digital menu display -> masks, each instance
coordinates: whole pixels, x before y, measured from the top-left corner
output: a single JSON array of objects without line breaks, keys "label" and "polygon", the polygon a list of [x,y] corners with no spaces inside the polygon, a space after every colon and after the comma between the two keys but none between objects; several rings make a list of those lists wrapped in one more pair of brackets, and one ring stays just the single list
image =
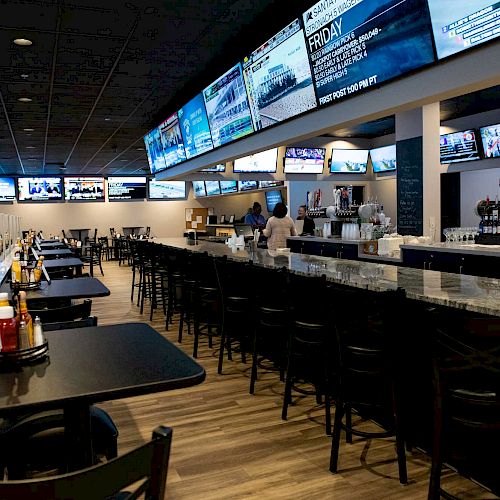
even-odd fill
[{"label": "digital menu display", "polygon": [[212,136],[214,147],[222,145],[247,135],[253,132],[253,128],[245,86],[243,77],[241,64],[238,63],[203,91],[203,95],[207,111],[208,119]]},{"label": "digital menu display", "polygon": [[492,0],[428,0],[430,14],[438,58],[441,59],[451,55],[476,46],[500,36],[500,2],[492,2]]},{"label": "digital menu display", "polygon": [[275,173],[277,169],[277,154],[278,152],[277,147],[269,150],[264,151],[240,158],[239,158],[234,161],[233,170],[234,173]]},{"label": "digital menu display", "polygon": [[256,189],[258,188],[258,181],[238,181],[238,187],[239,191],[246,191]]},{"label": "digital menu display", "polygon": [[285,154],[284,173],[296,173],[321,174],[323,171],[325,155],[326,150],[323,148],[308,148],[286,147]]},{"label": "digital menu display", "polygon": [[396,145],[391,145],[387,146],[373,149],[370,150],[370,156],[372,164],[373,170],[376,173],[396,170],[397,166],[396,159]]},{"label": "digital menu display", "polygon": [[500,157],[500,124],[496,124],[481,128],[480,130],[485,158],[496,158]]},{"label": "digital menu display", "polygon": [[151,173],[153,174],[156,172],[166,169],[167,167],[164,155],[163,154],[163,148],[161,140],[160,132],[159,128],[155,128],[144,136],[144,140],[149,164]]},{"label": "digital menu display", "polygon": [[301,28],[299,19],[296,19],[272,38],[252,53],[243,63],[245,84],[247,89],[251,113],[255,129],[259,130],[316,107],[317,105],[303,32]]},{"label": "digital menu display", "polygon": [[231,180],[229,181],[220,181],[220,183],[221,193],[224,194],[233,193],[238,191],[237,185],[237,181]]},{"label": "digital menu display", "polygon": [[192,181],[194,193],[195,198],[196,197],[201,197],[206,196],[205,184],[204,181]]},{"label": "digital menu display", "polygon": [[178,115],[185,151],[187,159],[192,158],[212,149],[213,149],[213,144],[202,94],[199,94],[179,110]]},{"label": "digital menu display", "polygon": [[18,179],[18,201],[59,201],[63,200],[63,192],[62,177],[23,177]]},{"label": "digital menu display", "polygon": [[281,203],[283,201],[282,198],[281,191],[277,190],[272,190],[274,191],[267,191],[265,194],[267,209],[268,213],[272,213],[277,203]]},{"label": "digital menu display", "polygon": [[163,155],[165,160],[166,168],[168,168],[181,162],[187,160],[177,114],[175,113],[161,124],[159,127],[163,151]]},{"label": "digital menu display", "polygon": [[104,178],[100,177],[64,177],[64,183],[65,201],[104,201],[105,197],[104,188]]},{"label": "digital menu display", "polygon": [[224,164],[218,164],[211,167],[203,168],[205,169],[200,170],[200,172],[225,172],[225,169],[226,165]]},{"label": "digital menu display", "polygon": [[466,130],[458,132],[446,134],[440,136],[440,163],[445,164],[468,161],[479,160],[480,156],[476,139],[476,134],[474,130]]},{"label": "digital menu display", "polygon": [[368,160],[368,150],[348,149],[350,150],[340,149],[333,149],[330,167],[330,173],[366,173]]},{"label": "digital menu display", "polygon": [[205,181],[205,185],[206,193],[207,196],[219,195],[221,194],[220,189],[219,181]]},{"label": "digital menu display", "polygon": [[162,181],[153,179],[149,179],[148,199],[153,200],[161,200],[182,199],[186,199],[186,185],[185,181]]},{"label": "digital menu display", "polygon": [[16,196],[15,186],[15,182],[13,178],[2,177],[0,180],[0,202],[11,201],[15,200]]},{"label": "digital menu display", "polygon": [[146,198],[146,177],[108,177],[108,200],[112,201],[123,200],[137,200]]},{"label": "digital menu display", "polygon": [[322,0],[306,11],[303,15],[307,47],[313,72],[313,78],[320,106],[332,103],[434,61],[433,46],[427,4],[425,0]]}]

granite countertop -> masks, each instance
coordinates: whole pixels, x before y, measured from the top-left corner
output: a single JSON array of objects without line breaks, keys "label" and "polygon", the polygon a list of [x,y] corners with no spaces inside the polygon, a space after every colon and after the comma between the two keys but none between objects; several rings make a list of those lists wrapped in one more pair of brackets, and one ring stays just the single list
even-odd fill
[{"label": "granite countertop", "polygon": [[186,238],[154,238],[154,242],[177,248],[184,248],[193,251],[206,252],[214,256],[224,256],[236,260],[251,260],[257,265],[273,268],[287,267],[291,272],[303,275],[316,276],[325,274],[328,281],[375,291],[395,290],[399,287],[404,289],[408,298],[433,304],[451,307],[489,315],[500,316],[500,280],[488,278],[409,268],[390,264],[363,262],[293,253],[282,253],[261,249],[250,250],[244,249],[233,249],[224,244],[201,241],[197,245],[187,244]]},{"label": "granite countertop", "polygon": [[323,243],[333,243],[352,244],[357,245],[366,241],[366,240],[357,239],[351,240],[343,239],[339,237],[331,237],[329,238],[313,236],[290,236],[286,239],[294,240],[307,241],[311,241]]},{"label": "granite countertop", "polygon": [[454,243],[435,243],[433,244],[407,244],[401,245],[401,249],[406,249],[426,251],[433,251],[464,254],[496,257],[500,257],[500,245],[495,245],[467,244],[461,245]]}]

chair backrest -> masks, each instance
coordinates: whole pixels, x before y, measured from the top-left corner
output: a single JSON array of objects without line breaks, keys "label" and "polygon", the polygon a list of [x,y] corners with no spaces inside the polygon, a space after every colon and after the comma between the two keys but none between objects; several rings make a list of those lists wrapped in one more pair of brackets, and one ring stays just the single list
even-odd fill
[{"label": "chair backrest", "polygon": [[43,324],[64,321],[70,321],[87,318],[91,315],[92,300],[86,299],[81,303],[72,305],[65,307],[53,309],[42,309],[38,310],[30,308],[29,311],[33,318],[37,316],[39,317]]},{"label": "chair backrest", "polygon": [[110,234],[112,238],[114,238],[116,233],[115,234],[115,229],[114,227],[110,227]]},{"label": "chair backrest", "polygon": [[45,332],[50,331],[70,329],[92,327],[97,326],[98,322],[98,318],[95,316],[89,316],[88,318],[72,321],[65,321],[49,323],[43,323],[43,329]]},{"label": "chair backrest", "polygon": [[164,499],[168,465],[172,435],[172,429],[165,427],[158,427],[153,432],[153,436],[151,441],[121,456],[104,463],[82,470],[49,478],[0,482],[0,498],[7,500],[21,499],[25,500],[34,499],[41,500],[59,498],[70,498],[74,500],[99,499],[103,500],[118,493],[126,488],[131,493],[124,498],[137,498],[144,492],[146,499],[155,500]]},{"label": "chair backrest", "polygon": [[65,232],[65,230],[64,229],[60,230],[62,231],[62,234],[65,240],[67,238]]}]

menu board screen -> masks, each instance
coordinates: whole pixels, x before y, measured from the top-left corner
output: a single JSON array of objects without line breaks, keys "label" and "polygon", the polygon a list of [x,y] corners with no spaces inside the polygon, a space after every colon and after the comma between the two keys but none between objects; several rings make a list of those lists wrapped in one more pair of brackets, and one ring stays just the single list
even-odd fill
[{"label": "menu board screen", "polygon": [[262,152],[236,159],[233,166],[233,173],[275,173],[277,168],[277,148],[273,148]]},{"label": "menu board screen", "polygon": [[286,27],[256,50],[244,61],[244,75],[254,127],[259,130],[316,107],[317,105],[303,32],[300,26],[300,20],[296,19]]},{"label": "menu board screen", "polygon": [[108,177],[108,200],[133,200],[146,198],[146,177]]},{"label": "menu board screen", "polygon": [[440,163],[445,164],[457,162],[471,161],[480,159],[475,131],[473,130],[467,130],[448,134],[440,135]]},{"label": "menu board screen", "polygon": [[65,177],[64,182],[65,200],[70,201],[104,201],[105,197],[104,192],[104,178],[100,177]]},{"label": "menu board screen", "polygon": [[366,173],[367,169],[368,155],[368,150],[348,149],[350,150],[340,149],[333,149],[330,168],[330,173]]},{"label": "menu board screen", "polygon": [[149,164],[151,173],[154,173],[166,169],[167,167],[164,155],[163,154],[163,148],[161,140],[160,132],[160,128],[155,128],[144,136],[144,140]]},{"label": "menu board screen", "polygon": [[193,185],[194,195],[196,197],[201,197],[206,196],[205,184],[204,181],[192,181]]},{"label": "menu board screen", "polygon": [[325,105],[342,99],[434,61],[433,45],[426,0],[324,0],[317,3],[303,14],[306,40],[313,72],[313,78],[320,105]]},{"label": "menu board screen", "polygon": [[166,167],[167,168],[186,160],[186,156],[179,124],[177,113],[175,113],[161,124],[159,127]]},{"label": "menu board screen", "polygon": [[18,178],[18,201],[58,201],[63,200],[63,196],[62,177],[25,177],[23,178]]},{"label": "menu board screen", "polygon": [[150,179],[149,182],[148,199],[154,200],[186,199],[186,185],[185,181],[161,181],[153,179]]},{"label": "menu board screen", "polygon": [[5,201],[12,201],[16,198],[15,183],[13,178],[0,178],[0,202]]}]

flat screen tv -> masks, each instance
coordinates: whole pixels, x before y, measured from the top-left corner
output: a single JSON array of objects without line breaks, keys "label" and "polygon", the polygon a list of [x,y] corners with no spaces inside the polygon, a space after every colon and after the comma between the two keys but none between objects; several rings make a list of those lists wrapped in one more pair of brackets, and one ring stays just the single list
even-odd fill
[{"label": "flat screen tv", "polygon": [[473,1],[459,0],[428,0],[430,14],[438,58],[441,59],[484,43],[500,36],[500,4],[491,0],[477,0]]},{"label": "flat screen tv", "polygon": [[63,200],[63,185],[61,177],[21,177],[17,179],[18,183],[18,201],[22,202],[29,201],[59,201]]},{"label": "flat screen tv", "polygon": [[221,194],[220,188],[219,181],[205,181],[206,196],[210,196],[219,195]]},{"label": "flat screen tv", "polygon": [[264,151],[240,158],[239,158],[234,161],[233,170],[234,173],[275,173],[277,169],[277,157],[278,149],[274,148],[269,150]]},{"label": "flat screen tv", "polygon": [[202,94],[199,94],[178,111],[178,116],[185,150],[187,159],[195,157],[209,150],[213,149],[213,144]]},{"label": "flat screen tv", "polygon": [[64,183],[65,201],[105,201],[104,178],[102,177],[64,177]]},{"label": "flat screen tv", "polygon": [[323,170],[326,150],[323,148],[309,148],[287,147],[285,151],[284,169],[284,173],[322,174]]},{"label": "flat screen tv", "polygon": [[166,163],[165,158],[163,154],[163,146],[161,140],[160,129],[157,127],[144,136],[144,141],[151,173],[153,174],[156,172],[166,169]]},{"label": "flat screen tv", "polygon": [[266,200],[267,210],[270,213],[272,213],[276,204],[283,202],[282,198],[281,191],[277,190],[274,190],[270,191],[266,191],[265,196]]},{"label": "flat screen tv", "polygon": [[258,181],[238,181],[238,190],[241,191],[246,191],[256,189],[258,188]]},{"label": "flat screen tv", "polygon": [[108,201],[133,200],[146,199],[146,177],[108,177],[107,184],[108,182]]},{"label": "flat screen tv", "polygon": [[426,0],[370,0],[341,2],[320,0],[303,14],[306,42],[312,69],[313,79],[320,106],[332,103],[434,62],[434,53],[429,13]]},{"label": "flat screen tv", "polygon": [[220,181],[220,183],[221,193],[224,194],[233,193],[238,191],[237,183],[238,182],[234,180],[231,180],[227,181]]},{"label": "flat screen tv", "polygon": [[482,140],[483,149],[485,158],[496,158],[500,157],[500,124],[496,124],[481,128],[480,132]]},{"label": "flat screen tv", "polygon": [[476,138],[476,132],[472,129],[463,131],[446,134],[440,136],[440,164],[446,164],[458,162],[472,161],[481,159]]},{"label": "flat screen tv", "polygon": [[297,115],[314,108],[317,104],[303,31],[301,28],[299,18],[295,20],[266,42],[245,59],[243,64],[245,83],[247,90],[254,128],[259,130]]},{"label": "flat screen tv", "polygon": [[2,177],[0,180],[0,202],[7,202],[15,200],[16,198],[15,182],[13,178]]},{"label": "flat screen tv", "polygon": [[204,181],[192,181],[194,194],[195,197],[202,197],[206,196],[205,184]]},{"label": "flat screen tv", "polygon": [[397,166],[396,159],[396,145],[391,145],[372,149],[369,151],[373,169],[373,172],[378,173],[388,171],[392,171],[396,170]]},{"label": "flat screen tv", "polygon": [[148,188],[148,200],[163,200],[186,199],[186,181],[162,181],[153,179],[149,179]]},{"label": "flat screen tv", "polygon": [[175,113],[162,123],[161,123],[159,127],[166,168],[168,168],[186,160],[186,155],[181,132],[177,113]]},{"label": "flat screen tv", "polygon": [[254,131],[243,77],[241,64],[238,63],[210,85],[203,90],[203,95],[208,117],[208,121],[212,135],[214,148],[230,142],[247,135]]},{"label": "flat screen tv", "polygon": [[226,165],[224,164],[218,164],[211,167],[205,168],[199,171],[202,172],[225,172]]},{"label": "flat screen tv", "polygon": [[284,181],[281,181],[273,180],[271,181],[259,181],[259,188],[262,189],[279,186],[283,186],[284,185]]},{"label": "flat screen tv", "polygon": [[367,172],[368,154],[368,150],[352,149],[333,149],[330,167],[330,173],[344,173],[363,174]]}]

